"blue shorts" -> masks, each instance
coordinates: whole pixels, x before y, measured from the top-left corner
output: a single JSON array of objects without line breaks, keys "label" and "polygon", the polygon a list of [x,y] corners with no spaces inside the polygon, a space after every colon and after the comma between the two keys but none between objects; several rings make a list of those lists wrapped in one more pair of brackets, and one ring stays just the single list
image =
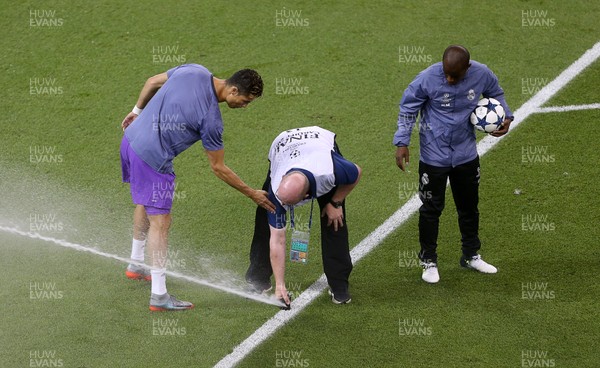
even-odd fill
[{"label": "blue shorts", "polygon": [[120,148],[122,175],[123,182],[130,183],[130,189],[133,203],[137,205],[144,205],[147,215],[158,215],[169,214],[171,210],[175,188],[175,174],[171,173],[167,174],[159,173],[137,156],[131,147],[126,137],[124,135]]}]

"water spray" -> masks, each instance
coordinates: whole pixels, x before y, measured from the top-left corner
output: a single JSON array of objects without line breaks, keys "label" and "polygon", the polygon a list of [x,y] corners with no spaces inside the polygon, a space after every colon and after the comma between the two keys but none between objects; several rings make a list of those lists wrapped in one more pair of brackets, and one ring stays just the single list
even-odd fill
[{"label": "water spray", "polygon": [[[16,228],[0,226],[0,231],[35,239],[46,241],[63,247],[73,249],[79,251],[90,253],[129,264],[133,264],[144,267],[148,266],[143,263],[134,261],[130,259],[109,253],[104,252],[93,248],[59,239],[44,236],[38,233],[22,231]],[[246,292],[226,286],[212,283],[207,280],[173,271],[166,271],[166,275],[201,285],[239,296],[259,302],[289,309],[289,305],[286,305],[280,301],[266,296]]]}]

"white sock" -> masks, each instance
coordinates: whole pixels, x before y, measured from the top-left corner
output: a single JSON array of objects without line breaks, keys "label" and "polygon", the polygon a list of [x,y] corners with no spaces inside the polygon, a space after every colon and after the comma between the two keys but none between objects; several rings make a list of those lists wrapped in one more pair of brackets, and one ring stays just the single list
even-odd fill
[{"label": "white sock", "polygon": [[138,262],[144,262],[144,252],[146,240],[138,240],[134,238],[132,242],[132,244],[131,259]]},{"label": "white sock", "polygon": [[166,268],[158,269],[153,268],[151,271],[152,280],[151,283],[151,294],[162,295],[167,293],[166,282]]}]

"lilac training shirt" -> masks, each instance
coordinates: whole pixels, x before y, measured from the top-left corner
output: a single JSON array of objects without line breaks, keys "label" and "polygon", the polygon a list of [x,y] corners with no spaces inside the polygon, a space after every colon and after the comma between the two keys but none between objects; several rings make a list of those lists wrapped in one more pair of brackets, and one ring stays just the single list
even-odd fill
[{"label": "lilac training shirt", "polygon": [[147,104],[143,111],[125,131],[125,135],[135,153],[145,162],[158,172],[163,173],[173,173],[173,159],[200,139],[205,149],[211,151],[223,149],[222,135],[223,131],[223,123],[212,79],[212,75],[205,67],[195,64],[186,64],[170,69],[167,73],[168,79]]}]

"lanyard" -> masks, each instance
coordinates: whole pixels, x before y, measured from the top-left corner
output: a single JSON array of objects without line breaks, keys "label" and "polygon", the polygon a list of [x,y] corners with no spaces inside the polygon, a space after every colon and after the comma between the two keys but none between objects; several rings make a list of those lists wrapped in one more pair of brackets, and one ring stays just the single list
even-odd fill
[{"label": "lanyard", "polygon": [[[293,230],[295,229],[294,210],[294,206],[290,206],[290,217],[291,229]],[[309,231],[312,225],[312,219],[314,204],[314,196],[311,201],[311,206],[309,220]]]}]

